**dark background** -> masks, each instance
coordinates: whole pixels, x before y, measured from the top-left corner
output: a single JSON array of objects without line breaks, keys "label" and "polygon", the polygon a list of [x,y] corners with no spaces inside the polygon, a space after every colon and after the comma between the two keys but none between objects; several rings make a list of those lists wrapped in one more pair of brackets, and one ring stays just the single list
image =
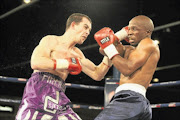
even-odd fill
[{"label": "dark background", "polygon": [[[77,45],[83,52],[86,57],[98,65],[101,61],[103,57],[98,51],[99,48],[96,43],[93,37],[94,33],[103,27],[107,26],[111,28],[115,31],[117,31],[128,24],[129,20],[133,17],[140,14],[146,15],[153,20],[155,27],[161,26],[178,21],[180,21],[180,0],[170,0],[162,1],[152,0],[148,1],[142,0],[41,0],[10,15],[0,19],[0,76],[4,76],[22,78],[29,78],[32,72],[29,61],[33,50],[38,44],[42,37],[49,34],[58,35],[62,35],[65,30],[65,24],[68,17],[70,14],[77,12],[83,13],[89,16],[93,22],[92,32],[82,46]],[[157,39],[161,42],[159,45],[161,53],[161,57],[158,66],[160,68],[166,66],[180,64],[180,39],[179,35],[180,31],[180,25],[169,27],[154,32],[151,39]],[[104,91],[77,89],[70,88],[66,90],[67,96],[71,99],[72,103],[76,103],[89,105],[104,106]],[[178,85],[173,87],[149,88],[147,92],[147,98],[150,100],[151,104],[159,103],[180,102],[180,90]],[[0,81],[0,96],[3,98],[18,99],[20,100],[22,96],[25,83],[13,83]],[[180,119],[180,114],[179,116],[180,109],[179,108],[169,108],[153,109],[153,120],[176,120]],[[180,79],[180,67],[175,67],[173,68],[156,71],[153,78],[158,78],[160,82],[175,81]],[[83,84],[88,85],[104,86],[105,79],[99,82],[93,80],[82,72],[80,75],[74,76],[68,76],[67,83]],[[24,3],[20,0],[0,0],[0,16]],[[76,109],[74,110],[85,120],[92,120],[100,111],[100,110]],[[0,119],[14,119],[15,112],[13,113],[6,113],[0,112]],[[105,77],[113,77],[113,69],[112,67]],[[11,104],[17,111],[18,104]],[[0,103],[0,105],[10,105],[7,103]],[[124,45],[129,43],[123,42]]]}]

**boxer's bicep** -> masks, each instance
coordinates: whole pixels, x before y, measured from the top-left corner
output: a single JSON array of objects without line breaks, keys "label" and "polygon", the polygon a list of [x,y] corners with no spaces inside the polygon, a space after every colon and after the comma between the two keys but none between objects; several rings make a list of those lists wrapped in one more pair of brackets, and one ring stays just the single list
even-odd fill
[{"label": "boxer's bicep", "polygon": [[[93,62],[86,58],[81,59],[82,70],[83,70],[83,72],[87,73],[87,72],[92,72],[95,71],[96,67],[96,65]],[[86,72],[87,71],[87,72]]]},{"label": "boxer's bicep", "polygon": [[75,49],[78,51],[75,51],[79,54],[80,62],[82,67],[82,71],[87,75],[93,79],[98,81],[102,79],[102,77],[103,79],[105,75],[109,69],[106,65],[102,65],[104,64],[102,63],[98,65],[95,65],[92,61],[86,58],[82,52],[82,51],[79,50],[79,49]]},{"label": "boxer's bicep", "polygon": [[[83,73],[85,71],[89,71],[87,72],[91,71],[95,71],[95,68],[96,66],[93,62],[86,58],[82,51],[78,48],[75,48],[75,52],[78,53],[79,56],[77,57],[81,60],[80,61],[82,68]],[[84,71],[83,72],[83,70],[84,70]]]},{"label": "boxer's bicep", "polygon": [[102,80],[108,71],[109,69],[110,68],[106,66],[108,65],[105,65],[102,63],[97,66],[98,65],[96,65],[88,59],[83,59],[82,61],[81,59],[82,67],[82,71],[87,75],[93,79],[97,81],[98,81]]}]

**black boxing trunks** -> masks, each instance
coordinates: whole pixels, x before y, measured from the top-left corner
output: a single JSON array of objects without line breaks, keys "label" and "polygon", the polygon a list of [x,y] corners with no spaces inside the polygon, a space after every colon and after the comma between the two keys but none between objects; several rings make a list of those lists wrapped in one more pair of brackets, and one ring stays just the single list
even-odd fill
[{"label": "black boxing trunks", "polygon": [[108,105],[105,108],[95,119],[96,120],[151,120],[152,118],[152,110],[150,104],[150,103],[146,97],[145,98],[146,89],[142,86],[141,85],[128,83],[129,84],[125,84],[121,85],[116,89],[115,94]]}]

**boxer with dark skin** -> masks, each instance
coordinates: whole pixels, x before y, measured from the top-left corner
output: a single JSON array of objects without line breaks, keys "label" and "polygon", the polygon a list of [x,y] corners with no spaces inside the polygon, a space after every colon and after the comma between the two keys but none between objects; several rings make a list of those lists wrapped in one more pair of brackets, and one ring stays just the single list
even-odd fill
[{"label": "boxer with dark skin", "polygon": [[[151,37],[154,27],[152,20],[148,17],[143,15],[139,15],[131,19],[128,26],[127,36],[129,40],[130,45],[123,46],[122,44],[117,44],[116,36],[118,39],[122,35],[118,34],[109,33],[115,37],[109,37],[110,39],[109,45],[99,44],[101,48],[100,51],[103,55],[107,55],[111,59],[114,66],[120,71],[121,75],[119,83],[119,87],[115,90],[115,94],[108,105],[105,108],[94,120],[148,120],[152,119],[152,112],[150,104],[145,94],[148,87],[151,81],[159,60],[160,58],[160,51],[158,45],[154,43]],[[95,38],[97,42],[101,41],[105,36],[103,35],[108,33],[101,30],[95,34]],[[107,48],[111,45],[111,49]],[[103,37],[98,37],[102,35]],[[107,28],[102,28],[105,29]]]}]

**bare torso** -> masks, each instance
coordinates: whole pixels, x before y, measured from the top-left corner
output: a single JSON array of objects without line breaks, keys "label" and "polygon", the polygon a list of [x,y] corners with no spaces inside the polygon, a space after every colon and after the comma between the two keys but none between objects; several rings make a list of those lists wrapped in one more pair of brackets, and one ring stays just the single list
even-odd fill
[{"label": "bare torso", "polygon": [[[67,43],[63,41],[61,37],[57,36],[53,36],[51,39],[52,43],[54,41],[58,41],[58,44],[55,44],[53,49],[52,49],[50,53],[46,53],[51,55],[46,55],[49,56],[50,56],[51,59],[61,59],[66,58],[75,57],[79,58],[80,57],[80,53],[79,55],[78,52],[80,50],[76,50],[79,48],[73,47],[70,49],[69,50],[66,44]],[[68,70],[48,70],[42,71],[38,70],[34,70],[34,72],[48,72],[58,76],[64,80],[66,80],[67,77],[69,73]]]},{"label": "bare torso", "polygon": [[[139,68],[133,73],[129,76],[124,76],[122,73],[120,79],[120,83],[119,83],[120,85],[126,83],[134,83],[139,84],[145,87],[146,88],[148,87],[152,79],[152,77],[156,69],[159,58],[160,57],[159,48],[158,46],[154,44],[154,49],[153,51],[149,56],[147,60],[144,65]],[[128,59],[130,55],[131,56],[136,50],[137,49],[131,46],[127,46],[126,49],[124,56],[125,59]]]}]

